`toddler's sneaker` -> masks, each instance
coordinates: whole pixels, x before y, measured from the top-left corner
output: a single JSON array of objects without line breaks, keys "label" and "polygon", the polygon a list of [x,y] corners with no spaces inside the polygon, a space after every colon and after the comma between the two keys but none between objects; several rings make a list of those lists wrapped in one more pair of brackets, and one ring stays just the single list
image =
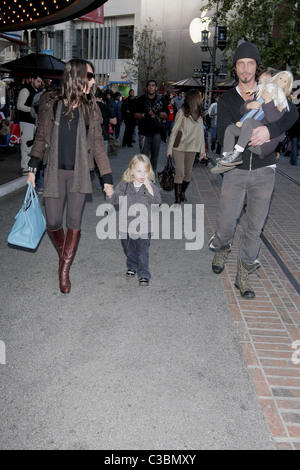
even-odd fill
[{"label": "toddler's sneaker", "polygon": [[232,152],[224,152],[222,157],[219,162],[221,165],[228,166],[233,166],[238,165],[243,163],[243,161],[241,157],[242,152],[237,151],[239,150],[234,149]]},{"label": "toddler's sneaker", "polygon": [[136,271],[128,269],[126,272],[126,278],[127,278],[129,279],[134,277],[136,273]]}]

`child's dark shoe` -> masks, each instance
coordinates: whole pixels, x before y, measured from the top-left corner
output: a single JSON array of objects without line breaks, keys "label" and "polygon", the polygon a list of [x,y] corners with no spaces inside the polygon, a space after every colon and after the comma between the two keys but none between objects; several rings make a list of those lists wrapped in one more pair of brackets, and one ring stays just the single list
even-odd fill
[{"label": "child's dark shoe", "polygon": [[139,286],[149,286],[149,280],[146,278],[143,278],[139,279]]}]

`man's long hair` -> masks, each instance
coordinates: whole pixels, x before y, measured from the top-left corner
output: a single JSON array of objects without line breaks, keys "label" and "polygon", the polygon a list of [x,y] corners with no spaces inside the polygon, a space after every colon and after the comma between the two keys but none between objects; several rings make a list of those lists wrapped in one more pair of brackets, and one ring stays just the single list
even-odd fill
[{"label": "man's long hair", "polygon": [[199,90],[195,89],[191,89],[186,93],[183,105],[182,104],[182,109],[184,113],[185,116],[187,117],[191,116],[195,122],[196,121],[203,115],[202,105],[203,101],[203,100],[202,96]]},{"label": "man's long hair", "polygon": [[90,65],[94,74],[94,67],[92,63],[83,59],[72,59],[66,63],[64,71],[61,93],[61,97],[66,105],[68,110],[66,114],[72,119],[73,117],[73,111],[74,107],[82,108],[84,115],[85,121],[89,123],[89,110],[91,105],[96,107],[96,102],[93,90],[89,93],[90,100],[84,90],[88,89],[87,69],[87,65]]}]

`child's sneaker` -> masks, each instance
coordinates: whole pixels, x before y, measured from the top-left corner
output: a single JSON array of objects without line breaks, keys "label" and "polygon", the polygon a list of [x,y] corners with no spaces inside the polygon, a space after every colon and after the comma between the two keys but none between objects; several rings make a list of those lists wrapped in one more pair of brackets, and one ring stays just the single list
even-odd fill
[{"label": "child's sneaker", "polygon": [[220,174],[231,170],[235,168],[235,166],[229,166],[221,165],[218,161],[215,166],[210,170],[212,174],[213,173],[216,174]]},{"label": "child's sneaker", "polygon": [[126,278],[133,278],[135,276],[136,272],[136,271],[128,269],[126,272]]},{"label": "child's sneaker", "polygon": [[243,163],[243,161],[241,157],[242,152],[239,152],[239,151],[235,149],[231,152],[224,152],[222,157],[219,162],[222,165],[229,166],[233,166],[238,165]]}]

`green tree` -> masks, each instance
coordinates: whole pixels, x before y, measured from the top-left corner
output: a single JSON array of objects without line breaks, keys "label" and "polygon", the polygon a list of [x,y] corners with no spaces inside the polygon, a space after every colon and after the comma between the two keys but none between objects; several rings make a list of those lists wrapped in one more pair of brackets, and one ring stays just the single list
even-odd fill
[{"label": "green tree", "polygon": [[131,59],[126,60],[124,67],[125,72],[128,78],[138,83],[139,89],[143,89],[149,79],[155,79],[159,84],[165,82],[167,73],[166,62],[166,55],[165,51],[166,43],[156,34],[155,29],[156,24],[154,23],[153,19],[149,18],[143,28],[134,32],[135,33],[133,55]]},{"label": "green tree", "polygon": [[287,0],[283,1],[273,0],[210,0],[200,9],[203,11],[208,9],[215,12],[218,4],[218,25],[227,26],[227,46],[226,50],[234,51],[240,41],[245,40],[253,42],[259,49],[261,56],[263,65],[283,69],[288,65],[296,76],[300,71],[300,42],[299,38],[300,30],[300,5],[298,1],[294,0]]}]

